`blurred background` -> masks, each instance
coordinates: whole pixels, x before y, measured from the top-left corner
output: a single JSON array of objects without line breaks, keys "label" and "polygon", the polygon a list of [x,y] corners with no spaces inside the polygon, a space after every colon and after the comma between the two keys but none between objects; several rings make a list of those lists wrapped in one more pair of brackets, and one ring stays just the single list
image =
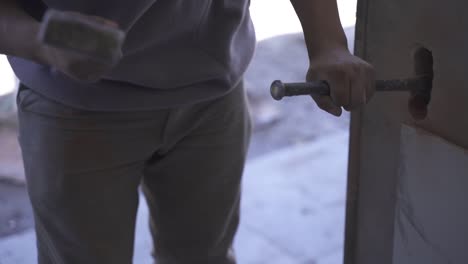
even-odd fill
[{"label": "blurred background", "polygon": [[[257,34],[257,49],[253,60],[245,76],[245,81],[254,122],[254,132],[245,173],[242,207],[242,220],[235,246],[239,264],[342,264],[344,231],[349,114],[337,118],[320,111],[310,97],[304,96],[274,101],[269,94],[269,86],[274,79],[292,82],[303,81],[308,67],[308,59],[300,24],[288,0],[252,0],[251,11]],[[0,264],[35,264],[35,240],[33,228],[33,219],[26,191],[20,152],[17,142],[15,111],[15,94],[18,83],[4,56],[0,56]],[[145,202],[142,198],[139,211],[135,249],[135,264],[151,263],[150,253],[151,244],[147,226],[147,211]],[[349,48],[353,51],[356,0],[338,0],[341,20],[348,38]]]}]

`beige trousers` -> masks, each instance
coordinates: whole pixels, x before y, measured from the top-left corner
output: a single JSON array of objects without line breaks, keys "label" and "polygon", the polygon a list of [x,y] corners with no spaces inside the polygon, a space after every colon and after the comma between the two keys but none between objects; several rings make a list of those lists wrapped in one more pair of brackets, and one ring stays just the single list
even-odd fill
[{"label": "beige trousers", "polygon": [[38,264],[132,264],[135,225],[140,185],[149,204],[151,233],[154,241],[154,253],[156,264],[235,264],[231,246],[239,221],[239,205],[241,180],[250,134],[251,125],[244,90],[241,83],[235,90],[222,98],[189,106],[171,109],[136,112],[98,112],[75,109],[47,99],[26,87],[22,86],[18,95],[18,112],[20,124],[20,142],[23,154],[29,194],[34,209],[38,251]]}]

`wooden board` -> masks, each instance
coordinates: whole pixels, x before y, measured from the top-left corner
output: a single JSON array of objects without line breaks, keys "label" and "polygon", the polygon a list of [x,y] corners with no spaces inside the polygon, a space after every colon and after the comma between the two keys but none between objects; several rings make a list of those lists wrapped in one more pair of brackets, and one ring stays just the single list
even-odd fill
[{"label": "wooden board", "polygon": [[[378,79],[388,79],[410,77],[413,73],[413,63],[411,54],[416,47],[421,45],[432,51],[434,58],[434,66],[435,78],[428,119],[420,122],[413,121],[407,111],[408,94],[402,93],[378,93],[366,107],[352,114],[351,126],[348,189],[348,200],[346,226],[345,264],[393,264],[393,259],[395,206],[396,202],[398,170],[400,162],[400,128],[403,123],[422,128],[463,148],[468,148],[468,119],[465,115],[468,111],[468,76],[467,71],[468,21],[466,14],[468,2],[456,0],[439,1],[435,0],[358,0],[355,52],[375,66]],[[449,166],[436,160],[424,160],[424,164],[438,164],[438,166]],[[441,192],[440,196],[450,195]]]}]

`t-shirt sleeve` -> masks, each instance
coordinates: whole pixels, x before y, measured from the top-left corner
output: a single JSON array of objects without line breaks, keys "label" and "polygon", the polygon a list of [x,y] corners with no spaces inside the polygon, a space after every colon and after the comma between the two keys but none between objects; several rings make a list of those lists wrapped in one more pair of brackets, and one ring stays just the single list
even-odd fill
[{"label": "t-shirt sleeve", "polygon": [[128,31],[135,22],[158,0],[44,0],[45,4],[50,8],[61,10],[78,12],[89,15],[99,16],[117,22],[120,28],[126,31]]}]

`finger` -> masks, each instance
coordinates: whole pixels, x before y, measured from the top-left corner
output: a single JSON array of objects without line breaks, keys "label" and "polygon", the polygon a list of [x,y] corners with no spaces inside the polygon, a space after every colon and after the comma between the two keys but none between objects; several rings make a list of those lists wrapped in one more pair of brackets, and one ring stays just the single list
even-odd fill
[{"label": "finger", "polygon": [[108,65],[89,61],[87,60],[75,60],[77,61],[70,62],[67,68],[64,72],[69,76],[76,80],[88,82],[95,82],[102,78],[110,69]]},{"label": "finger", "polygon": [[325,79],[330,85],[330,95],[335,105],[339,107],[349,107],[350,102],[349,80],[347,75],[344,71],[337,69],[331,70],[327,72]]},{"label": "finger", "polygon": [[100,17],[96,16],[92,16],[92,18],[96,20],[97,22],[111,27],[118,28],[118,23],[114,21]]},{"label": "finger", "polygon": [[349,85],[347,75],[344,71],[336,67],[327,67],[323,69],[319,68],[310,69],[307,75],[307,81],[314,81],[323,80],[328,82],[330,89],[330,96],[334,105],[340,108],[349,104]]},{"label": "finger", "polygon": [[95,22],[109,26],[118,28],[118,23],[112,20],[102,17],[94,15],[89,15],[82,13],[74,11],[67,11],[67,14],[71,16],[71,17],[75,17],[86,20],[91,20]]},{"label": "finger", "polygon": [[[331,96],[312,95],[313,99],[316,103],[319,108],[333,115],[337,116],[341,116],[342,112],[342,110],[341,106],[336,104],[332,98]],[[306,76],[307,81],[329,80],[333,79],[328,77],[327,72],[327,71],[316,68],[312,68],[308,70],[307,77]],[[332,84],[329,83],[331,87]]]},{"label": "finger", "polygon": [[366,91],[367,87],[367,78],[366,74],[364,70],[357,69],[353,75],[350,75],[350,87],[349,85],[350,93],[350,101],[349,105],[344,108],[348,111],[349,111],[353,110],[359,107],[366,102],[367,98]]},{"label": "finger", "polygon": [[341,107],[336,106],[333,101],[331,97],[327,96],[313,95],[315,96],[312,96],[313,99],[316,103],[319,108],[329,113],[338,117],[341,116],[342,112],[342,111]]}]

